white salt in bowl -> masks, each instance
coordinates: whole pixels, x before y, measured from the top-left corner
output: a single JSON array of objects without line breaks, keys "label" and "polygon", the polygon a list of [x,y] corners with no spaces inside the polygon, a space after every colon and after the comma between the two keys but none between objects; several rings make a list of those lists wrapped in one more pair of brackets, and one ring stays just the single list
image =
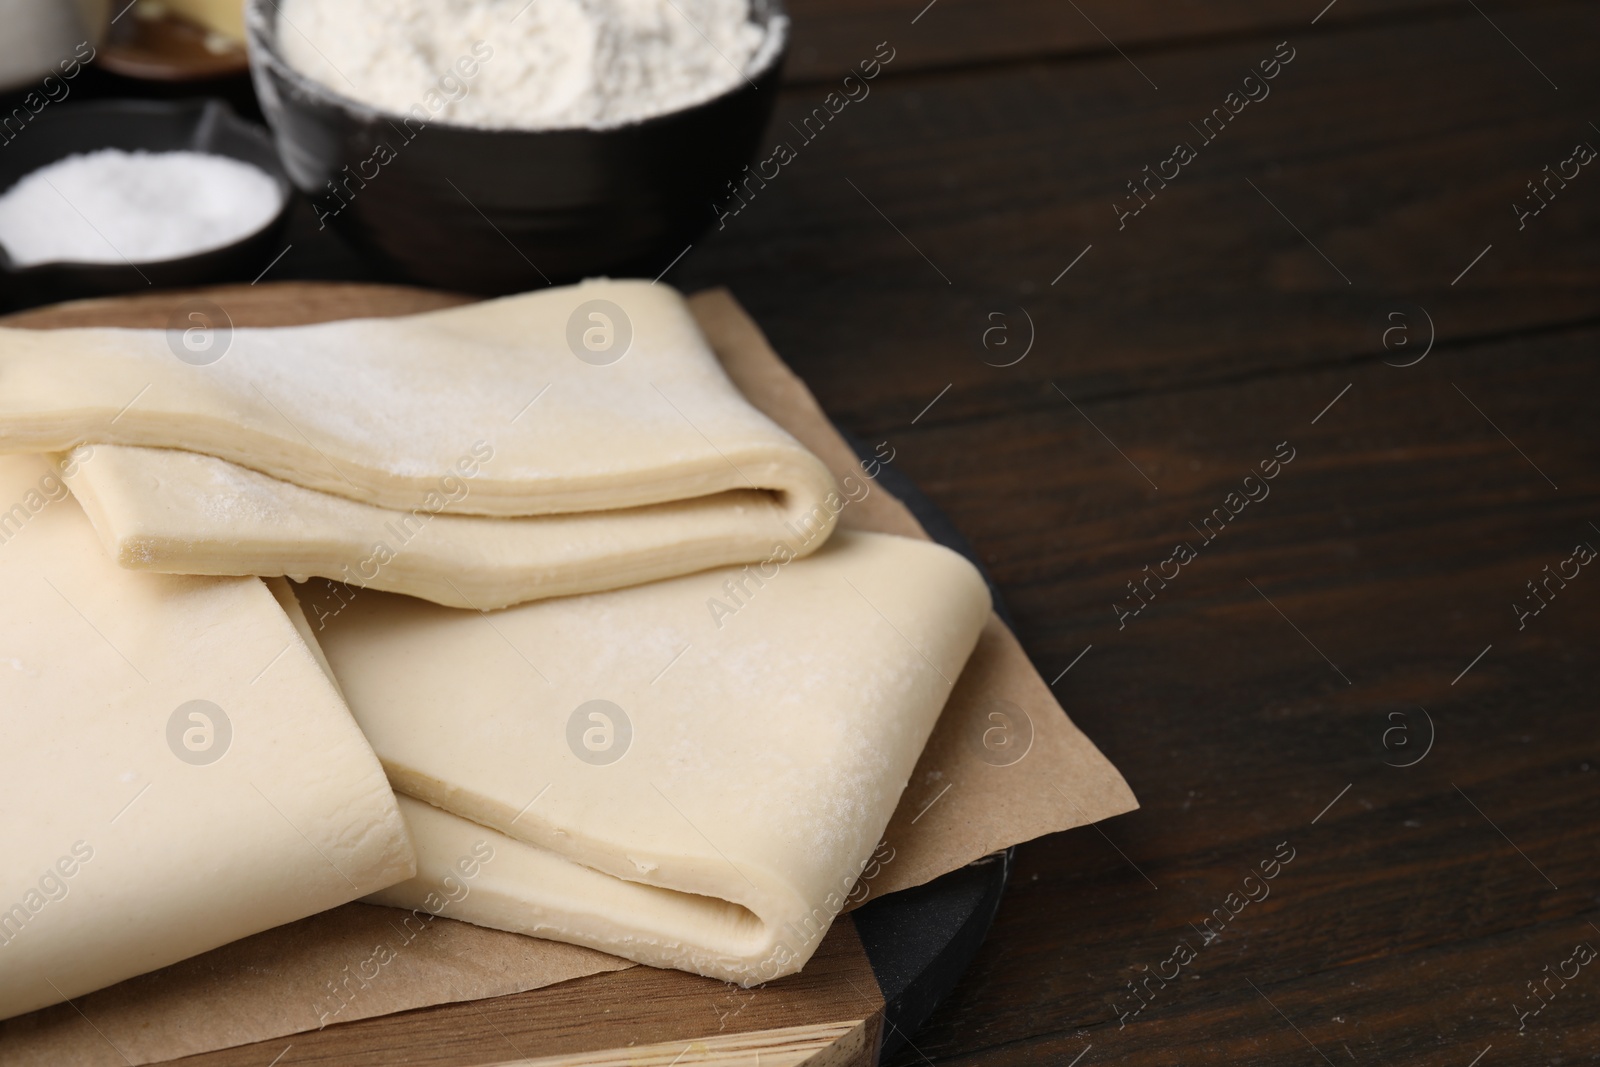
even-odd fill
[{"label": "white salt in bowl", "polygon": [[283,238],[294,193],[266,131],[237,117],[221,100],[177,102],[109,101],[51,107],[0,153],[0,195],[31,173],[67,157],[109,148],[150,152],[191,151],[243,161],[266,174],[278,189],[278,211],[263,225],[233,242],[194,254],[151,261],[80,262],[56,261],[20,267],[0,244],[0,300],[15,308],[67,299],[253,279],[285,249]]}]

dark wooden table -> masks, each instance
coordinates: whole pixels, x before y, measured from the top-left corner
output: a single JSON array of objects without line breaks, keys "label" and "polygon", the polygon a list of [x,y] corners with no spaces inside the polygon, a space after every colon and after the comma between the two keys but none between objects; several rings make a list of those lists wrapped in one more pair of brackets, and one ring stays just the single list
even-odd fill
[{"label": "dark wooden table", "polygon": [[[680,285],[729,284],[842,425],[895,446],[900,463],[973,540],[1007,595],[1023,642],[1072,715],[1123,770],[1144,805],[1137,814],[1025,846],[993,932],[966,981],[895,1064],[1538,1064],[1600,1061],[1600,963],[1577,966],[1575,946],[1600,946],[1600,567],[1567,563],[1579,543],[1600,547],[1600,163],[1562,167],[1580,141],[1600,148],[1600,6],[1581,3],[1362,2],[969,0],[821,0],[797,4],[796,59],[772,137],[796,141],[799,156],[678,268]],[[897,55],[871,89],[803,147],[790,130],[884,40]],[[1295,458],[1244,505],[1245,478],[1285,442]],[[1247,90],[1256,97],[1206,142],[1194,126]],[[1269,82],[1244,80],[1277,54],[1294,56]],[[1180,141],[1196,150],[1175,178],[1168,160]],[[1543,211],[1526,185],[1555,172]],[[1277,853],[1294,856],[1268,883],[1258,873]],[[1180,542],[1195,547],[1192,562],[1165,564]]]},{"label": "dark wooden table", "polygon": [[[1174,0],[794,0],[795,46],[771,142],[791,141],[798,155],[668,275],[684,289],[728,284],[844,428],[879,441],[976,544],[1007,596],[1022,640],[1070,713],[1122,769],[1144,804],[1139,813],[1025,846],[992,934],[965,982],[894,1064],[1396,1063],[1490,1067],[1600,1061],[1600,966],[1578,962],[1600,944],[1600,568],[1578,562],[1600,546],[1600,164],[1578,164],[1575,145],[1600,146],[1600,6],[1572,2]],[[363,278],[366,268],[305,216],[271,278]],[[893,61],[809,142],[794,131],[859,62],[893,51]]]}]

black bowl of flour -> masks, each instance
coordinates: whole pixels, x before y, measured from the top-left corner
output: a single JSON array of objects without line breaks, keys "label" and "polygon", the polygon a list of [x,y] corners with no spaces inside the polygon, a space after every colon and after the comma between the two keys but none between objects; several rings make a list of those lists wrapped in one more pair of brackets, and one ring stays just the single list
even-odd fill
[{"label": "black bowl of flour", "polygon": [[[280,47],[278,5],[268,0],[248,0],[246,18],[256,91],[291,180],[310,198],[320,224],[336,229],[381,268],[398,278],[441,288],[491,295],[519,292],[599,275],[653,277],[673,263],[712,224],[753,156],[774,108],[787,41],[765,52],[765,60],[730,90],[694,106],[606,128],[492,129],[425,120],[426,115],[388,113],[344,95],[293,67]],[[774,34],[788,35],[781,0],[751,0],[752,20]]]}]

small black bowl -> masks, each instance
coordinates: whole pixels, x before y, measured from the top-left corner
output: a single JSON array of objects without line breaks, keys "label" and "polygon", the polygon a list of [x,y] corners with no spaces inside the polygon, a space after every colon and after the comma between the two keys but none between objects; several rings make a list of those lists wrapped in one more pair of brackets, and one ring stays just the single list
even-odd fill
[{"label": "small black bowl", "polygon": [[278,185],[283,204],[272,222],[237,242],[190,256],[138,263],[51,262],[18,268],[0,245],[0,298],[15,308],[67,299],[167,288],[187,287],[253,278],[283,250],[282,239],[294,193],[265,129],[241,120],[220,100],[175,101],[108,101],[52,106],[0,153],[0,194],[31,172],[73,154],[111,148],[157,152],[187,150],[230,157],[253,165],[269,174]]},{"label": "small black bowl", "polygon": [[727,199],[730,185],[752,159],[775,103],[789,29],[779,0],[753,0],[752,17],[785,36],[766,64],[728,92],[685,109],[615,127],[537,130],[481,129],[389,114],[352,100],[294,70],[278,50],[277,6],[269,0],[248,0],[246,20],[256,92],[292,181],[311,199],[319,220],[336,228],[375,262],[401,278],[437,287],[490,295],[518,292],[599,275],[653,275],[670,265],[717,218],[716,205]]}]

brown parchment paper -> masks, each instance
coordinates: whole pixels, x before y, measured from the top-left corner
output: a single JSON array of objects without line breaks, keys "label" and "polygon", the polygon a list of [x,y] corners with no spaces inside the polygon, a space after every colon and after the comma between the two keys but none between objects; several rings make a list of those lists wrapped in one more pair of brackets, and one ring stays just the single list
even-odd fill
[{"label": "brown parchment paper", "polygon": [[[978,645],[957,683],[887,830],[876,862],[865,871],[866,891],[853,894],[855,902],[924,883],[990,853],[1041,836],[1134,810],[1138,804],[1122,776],[1065,714],[1009,629],[992,612]],[[751,318],[726,290],[712,290],[690,297],[691,308],[731,377],[752,403],[793,434],[842,480],[847,476],[869,483],[877,471],[864,467],[833,426],[805,384],[782,361]],[[841,526],[923,538],[929,536],[901,502],[874,484],[867,495],[840,512]]]},{"label": "brown parchment paper", "polygon": [[[397,909],[355,903],[268,931],[78,999],[0,1023],[0,1063],[22,1067],[114,1067],[146,1064],[279,1037],[423,1006],[506,995],[634,965],[588,949],[480,928],[441,916],[419,929]],[[991,614],[851,904],[925,882],[1010,845],[1133,810],[1138,805],[1119,772],[1069,720],[1007,627]],[[692,309],[733,380],[751,401],[818,455],[841,480],[849,475],[871,491],[845,506],[839,521],[846,527],[927,538],[907,508],[872,481],[878,470],[862,466],[802,382],[773,351],[759,329],[728,292],[716,289],[691,297]],[[172,303],[170,293],[146,323],[122,314],[114,324],[162,326]],[[248,308],[229,301],[235,325],[254,325]],[[105,324],[86,301],[78,325]]]}]

